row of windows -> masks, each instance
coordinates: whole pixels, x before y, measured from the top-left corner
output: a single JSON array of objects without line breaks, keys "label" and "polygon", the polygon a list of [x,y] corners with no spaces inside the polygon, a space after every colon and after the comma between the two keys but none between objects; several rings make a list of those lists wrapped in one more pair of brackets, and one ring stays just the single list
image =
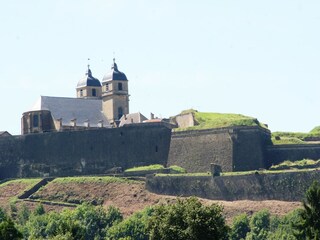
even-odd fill
[{"label": "row of windows", "polygon": [[[123,84],[122,83],[118,83],[118,89],[119,91],[123,90]],[[106,91],[109,91],[110,89],[109,84],[104,85],[106,86]]]},{"label": "row of windows", "polygon": [[[122,83],[118,83],[118,90],[121,91],[123,90],[123,86]],[[92,96],[95,96],[93,97],[97,96],[97,94],[96,89],[92,89]],[[83,89],[81,89],[80,92],[80,97],[83,97]],[[106,91],[109,91],[109,84],[106,84]]]},{"label": "row of windows", "polygon": [[[97,96],[97,94],[96,89],[92,89],[92,96]],[[81,89],[80,92],[80,97],[84,96],[83,95],[83,89]]]}]

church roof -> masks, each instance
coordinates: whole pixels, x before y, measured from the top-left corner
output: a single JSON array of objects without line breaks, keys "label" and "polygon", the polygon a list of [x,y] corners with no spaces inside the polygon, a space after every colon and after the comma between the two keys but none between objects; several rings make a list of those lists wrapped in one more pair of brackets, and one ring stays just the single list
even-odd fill
[{"label": "church roof", "polygon": [[92,73],[90,69],[88,64],[88,69],[85,75],[82,79],[80,79],[77,85],[77,88],[82,87],[91,86],[95,86],[100,87],[101,85],[100,81],[96,78],[95,79],[92,75]]},{"label": "church roof", "polygon": [[11,135],[9,132],[5,131],[0,131],[0,137],[8,136],[12,136]]},{"label": "church roof", "polygon": [[103,78],[102,82],[104,82],[114,80],[127,80],[127,79],[126,75],[122,72],[118,70],[117,64],[115,62],[115,58],[114,60],[113,58],[114,62],[111,67],[111,71],[106,74]]},{"label": "church roof", "polygon": [[62,119],[62,125],[66,126],[70,126],[70,121],[76,119],[77,126],[85,126],[85,123],[89,121],[90,127],[98,127],[100,122],[102,121],[104,127],[109,127],[110,125],[108,121],[102,112],[102,101],[99,99],[87,99],[75,98],[55,97],[41,96],[35,104],[30,111],[49,110],[54,120]]},{"label": "church roof", "polygon": [[148,120],[146,117],[139,112],[135,113],[133,113],[124,115],[121,117],[119,126],[122,126],[126,124],[138,123],[142,123],[143,121]]}]

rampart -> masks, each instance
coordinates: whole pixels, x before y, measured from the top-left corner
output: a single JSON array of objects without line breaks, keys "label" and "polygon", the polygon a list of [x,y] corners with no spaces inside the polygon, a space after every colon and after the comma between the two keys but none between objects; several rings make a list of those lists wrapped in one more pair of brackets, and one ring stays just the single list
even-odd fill
[{"label": "rampart", "polygon": [[296,161],[297,160],[307,159],[312,159],[316,160],[320,159],[320,144],[292,144],[288,145],[278,145],[268,146],[267,149],[267,157],[266,155],[267,161],[268,166],[269,168],[272,164],[274,165],[278,164],[286,160]]},{"label": "rampart", "polygon": [[320,176],[320,171],[302,171],[298,172],[293,172],[277,173],[242,175],[227,176],[213,177],[209,175],[207,176],[186,176],[180,175],[170,176],[154,176],[152,175],[147,177],[146,186],[149,191],[159,194],[162,194],[178,196],[196,196],[209,199],[218,200],[226,200],[230,201],[247,199],[250,200],[268,200],[297,201],[302,201],[305,192],[314,180],[319,180]]},{"label": "rampart", "polygon": [[186,131],[173,133],[171,143],[169,155],[168,165],[178,165],[185,168],[189,172],[207,172],[210,168],[210,163],[219,164],[224,172],[231,171],[239,171],[257,169],[266,167],[265,150],[266,145],[271,145],[270,131],[259,127],[244,127],[232,127],[216,129]]},{"label": "rampart", "polygon": [[94,174],[102,174],[115,167],[128,168],[138,166],[154,164],[161,164],[166,165],[168,158],[171,136],[171,129],[160,123],[147,123],[145,124],[132,124],[121,128],[78,131],[43,133],[4,137],[0,138],[0,179],[14,177],[35,177],[83,175]]}]

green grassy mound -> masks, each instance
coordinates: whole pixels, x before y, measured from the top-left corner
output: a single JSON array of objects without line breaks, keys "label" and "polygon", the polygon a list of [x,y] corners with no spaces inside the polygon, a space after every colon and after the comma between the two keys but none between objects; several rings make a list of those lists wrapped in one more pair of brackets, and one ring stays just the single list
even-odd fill
[{"label": "green grassy mound", "polygon": [[[158,164],[153,164],[155,165],[144,166],[138,167],[127,169],[124,171],[128,173],[133,172],[150,171],[156,171],[163,170],[166,168],[162,165]],[[186,170],[184,168],[174,165],[167,168],[169,169],[176,173],[186,173]]]},{"label": "green grassy mound", "polygon": [[186,128],[178,128],[174,131],[196,130],[219,128],[237,126],[259,126],[264,128],[268,128],[264,124],[260,123],[256,118],[245,116],[240,114],[220,113],[216,113],[200,112],[190,109],[192,110],[186,110],[181,112],[181,114],[192,113],[194,116],[196,126],[194,126]]},{"label": "green grassy mound", "polygon": [[320,167],[320,160],[318,160],[304,159],[302,160],[293,162],[288,160],[280,164],[271,166],[270,169],[271,170],[283,170],[302,169],[311,169]]}]

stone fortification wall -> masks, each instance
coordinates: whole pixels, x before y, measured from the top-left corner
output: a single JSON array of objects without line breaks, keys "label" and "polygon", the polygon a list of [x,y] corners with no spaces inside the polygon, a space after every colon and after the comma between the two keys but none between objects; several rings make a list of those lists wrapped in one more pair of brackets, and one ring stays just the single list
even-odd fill
[{"label": "stone fortification wall", "polygon": [[178,165],[185,168],[189,172],[204,172],[209,171],[211,162],[221,166],[223,172],[232,171],[240,171],[257,169],[266,167],[265,160],[265,149],[266,145],[271,144],[270,132],[268,130],[257,127],[228,127],[230,128],[225,128],[205,130],[199,130],[179,132],[173,133],[171,143],[169,155],[168,165]]},{"label": "stone fortification wall", "polygon": [[240,171],[255,170],[267,167],[266,158],[266,147],[272,144],[271,139],[271,134],[269,130],[259,127],[239,127],[233,129],[232,137],[233,143],[233,171]]},{"label": "stone fortification wall", "polygon": [[223,176],[219,177],[205,176],[154,176],[152,175],[147,177],[146,187],[150,191],[158,194],[162,194],[180,196],[196,196],[209,199],[218,200],[226,200],[230,201],[239,200],[269,200],[296,201],[300,201],[304,198],[304,193],[314,180],[319,180],[320,176],[320,171],[305,171],[303,172],[292,172],[272,174],[258,174],[231,176]]},{"label": "stone fortification wall", "polygon": [[173,133],[171,143],[169,155],[168,166],[173,165],[177,165],[183,167],[189,172],[205,172],[210,170],[210,163],[214,163],[220,165],[223,171],[232,171],[233,146],[230,134],[229,134],[228,130],[222,129],[218,130],[187,131]]},{"label": "stone fortification wall", "polygon": [[291,145],[280,145],[268,146],[267,149],[267,154],[266,158],[268,159],[267,163],[269,168],[272,164],[274,165],[278,164],[286,160],[290,160],[293,161],[305,159],[307,158],[316,160],[320,159],[320,144],[303,144],[295,145],[289,144]]},{"label": "stone fortification wall", "polygon": [[160,123],[148,123],[146,124],[132,124],[121,128],[49,133],[33,134],[9,137],[4,137],[0,139],[0,179],[11,177],[55,176],[79,175],[96,174],[103,174],[109,169],[115,167],[127,168],[137,166],[155,164],[161,164],[165,165],[167,162],[171,136],[171,129]]}]

